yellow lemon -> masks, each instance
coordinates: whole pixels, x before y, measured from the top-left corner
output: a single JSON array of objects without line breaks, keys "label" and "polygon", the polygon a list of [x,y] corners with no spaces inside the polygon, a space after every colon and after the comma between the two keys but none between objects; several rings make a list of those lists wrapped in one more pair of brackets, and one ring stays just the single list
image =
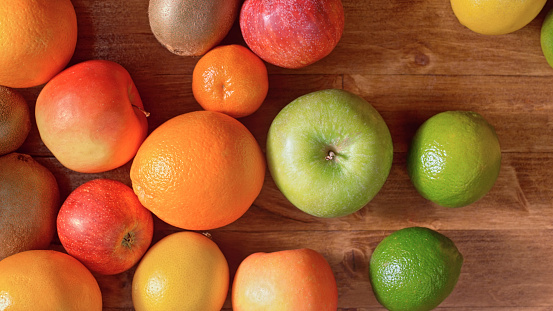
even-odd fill
[{"label": "yellow lemon", "polygon": [[499,35],[513,32],[522,28],[532,21],[544,7],[546,0],[450,0],[451,5],[454,13],[462,25],[477,33],[488,35]]}]

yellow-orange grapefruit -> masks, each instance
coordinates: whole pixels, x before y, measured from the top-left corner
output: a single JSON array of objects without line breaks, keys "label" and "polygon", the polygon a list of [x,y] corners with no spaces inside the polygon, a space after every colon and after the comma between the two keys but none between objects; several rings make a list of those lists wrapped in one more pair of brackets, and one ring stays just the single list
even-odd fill
[{"label": "yellow-orange grapefruit", "polygon": [[138,311],[167,310],[192,311],[220,311],[227,296],[229,285],[229,268],[225,257],[216,244],[204,235],[188,231],[170,234],[154,245],[144,256],[137,267],[133,277],[132,286],[132,297],[134,308]]},{"label": "yellow-orange grapefruit", "polygon": [[27,310],[63,310],[102,311],[102,298],[100,289],[96,280],[89,270],[76,259],[67,254],[52,250],[31,250],[15,254],[0,261],[0,310],[20,311]]},{"label": "yellow-orange grapefruit", "polygon": [[177,116],[167,121],[154,130],[146,139],[139,149],[131,166],[130,175],[132,186],[142,204],[162,220],[176,227],[191,230],[208,230],[224,226],[236,220],[245,213],[260,193],[264,181],[265,171],[265,161],[264,156],[255,138],[245,126],[235,119],[223,113],[210,111],[194,111]]}]

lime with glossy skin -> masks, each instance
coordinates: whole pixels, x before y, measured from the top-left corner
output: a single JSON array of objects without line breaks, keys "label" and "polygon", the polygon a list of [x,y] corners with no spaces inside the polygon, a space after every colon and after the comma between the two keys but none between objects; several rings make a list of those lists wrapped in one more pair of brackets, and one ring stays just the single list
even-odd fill
[{"label": "lime with glossy skin", "polygon": [[463,261],[463,257],[453,242],[447,237],[431,229],[420,227],[413,227],[398,230],[382,240],[373,252],[369,265],[369,277],[375,295],[378,301],[390,311],[425,311],[434,309],[450,295],[458,281]]},{"label": "lime with glossy skin", "polygon": [[408,172],[414,186],[423,197],[441,206],[448,207],[462,207],[473,203],[480,199],[490,191],[499,175],[501,159],[501,153],[499,141],[494,128],[479,113],[467,111],[446,111],[433,116],[429,119],[417,130],[409,150],[407,161]]},{"label": "lime with glossy skin", "polygon": [[553,67],[553,10],[550,10],[546,16],[542,25],[540,38],[541,48],[546,60],[551,67]]}]

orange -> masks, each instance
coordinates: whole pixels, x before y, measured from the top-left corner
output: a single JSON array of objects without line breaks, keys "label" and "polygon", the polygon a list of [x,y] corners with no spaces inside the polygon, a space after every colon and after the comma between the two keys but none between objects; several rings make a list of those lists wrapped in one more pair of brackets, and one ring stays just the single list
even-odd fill
[{"label": "orange", "polygon": [[102,310],[102,298],[100,289],[94,276],[76,259],[64,253],[51,250],[32,250],[15,254],[0,261],[0,310],[20,311],[27,310],[63,310],[98,311]]},{"label": "orange", "polygon": [[177,116],[162,124],[149,135],[139,149],[131,166],[130,175],[133,189],[142,204],[162,220],[173,226],[190,230],[208,230],[224,226],[236,220],[245,213],[260,193],[264,181],[265,169],[265,161],[264,156],[255,138],[244,125],[235,119],[222,113],[210,111],[194,111]]},{"label": "orange", "polygon": [[31,120],[29,106],[21,94],[15,90],[4,86],[0,86],[0,155],[6,154],[17,150],[25,141],[31,129]]},{"label": "orange", "polygon": [[226,299],[229,285],[229,267],[223,254],[215,243],[204,235],[187,231],[172,234],[165,237],[154,245],[144,256],[137,267],[133,277],[132,286],[132,299],[135,310],[140,311],[146,310],[215,311],[221,310]]},{"label": "orange", "polygon": [[206,110],[222,112],[236,118],[244,117],[253,113],[261,106],[268,92],[268,76],[266,67],[262,60],[247,48],[240,45],[228,45],[214,48],[203,56],[196,65],[193,72],[192,87],[193,94],[199,104]]},{"label": "orange", "polygon": [[40,85],[45,83],[64,68],[68,63],[74,52],[77,40],[77,22],[75,10],[70,0],[3,0],[0,9],[0,24],[3,28],[0,32],[0,85],[16,88],[25,88]]}]

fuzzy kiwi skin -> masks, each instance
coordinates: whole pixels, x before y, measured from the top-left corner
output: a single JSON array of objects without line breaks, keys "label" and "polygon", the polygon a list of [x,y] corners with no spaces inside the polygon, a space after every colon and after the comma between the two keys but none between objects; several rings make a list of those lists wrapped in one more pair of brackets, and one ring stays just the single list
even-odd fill
[{"label": "fuzzy kiwi skin", "polygon": [[0,155],[8,154],[20,148],[26,139],[31,129],[31,122],[30,111],[27,103],[21,94],[17,90],[3,86],[0,86]]},{"label": "fuzzy kiwi skin", "polygon": [[13,152],[0,157],[0,260],[19,252],[34,249],[47,249],[56,233],[56,219],[61,204],[58,183],[52,172],[47,168],[33,159],[30,155]]},{"label": "fuzzy kiwi skin", "polygon": [[220,42],[228,33],[237,17],[240,6],[240,0],[150,0],[148,12],[150,27],[154,35],[159,42],[172,53],[183,56],[199,56],[204,54]]}]

